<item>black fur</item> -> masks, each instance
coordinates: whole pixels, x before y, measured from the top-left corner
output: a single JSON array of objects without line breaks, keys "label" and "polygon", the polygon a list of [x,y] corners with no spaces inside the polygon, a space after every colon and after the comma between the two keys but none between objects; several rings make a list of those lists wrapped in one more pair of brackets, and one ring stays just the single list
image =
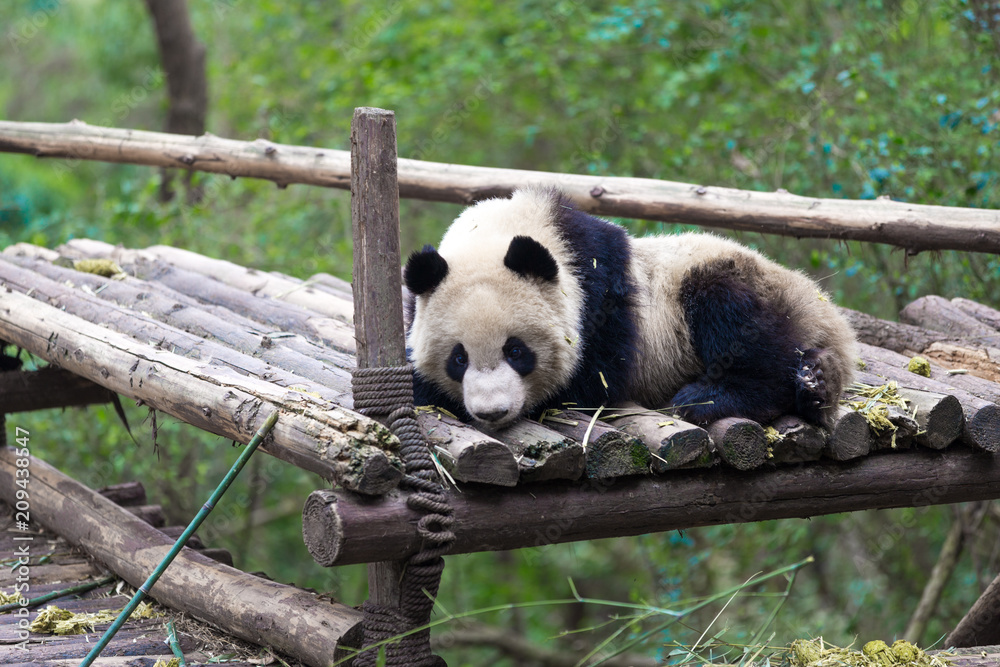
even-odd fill
[{"label": "black fur", "polygon": [[464,347],[461,343],[457,343],[454,347],[446,363],[446,373],[454,381],[461,383],[464,377],[468,364],[468,356]]},{"label": "black fur", "polygon": [[561,238],[573,252],[573,274],[580,283],[584,293],[581,327],[581,339],[571,343],[583,347],[579,368],[566,387],[548,404],[559,407],[564,403],[575,403],[580,407],[595,407],[625,400],[627,387],[635,364],[637,332],[633,308],[636,296],[636,288],[629,274],[630,247],[627,233],[623,228],[573,208],[569,203],[553,196],[553,213]]},{"label": "black fur", "polygon": [[512,240],[504,259],[504,265],[511,270],[525,278],[537,277],[550,282],[555,280],[558,274],[558,266],[551,252],[534,239],[527,236],[515,236]]},{"label": "black fur", "polygon": [[755,274],[745,264],[739,265],[732,259],[717,259],[691,269],[682,282],[680,298],[693,346],[705,369],[704,374],[680,389],[672,401],[683,417],[701,425],[728,416],[740,416],[765,423],[783,414],[793,412],[796,405],[796,377],[801,353],[793,338],[787,314],[761,301],[754,288]]},{"label": "black fur", "polygon": [[503,350],[506,362],[522,377],[525,377],[535,369],[537,360],[537,356],[531,348],[519,338],[515,337],[511,337],[505,343]]},{"label": "black fur", "polygon": [[[431,405],[445,409],[464,422],[469,422],[472,418],[465,409],[464,403],[453,399],[437,385],[423,376],[419,371],[415,369],[414,376],[414,405],[418,406]],[[408,356],[412,357],[408,350]]]},{"label": "black fur", "polygon": [[448,272],[448,264],[432,245],[427,245],[420,251],[414,251],[409,257],[405,267],[403,276],[405,285],[413,294],[420,295],[433,290],[444,280]]}]

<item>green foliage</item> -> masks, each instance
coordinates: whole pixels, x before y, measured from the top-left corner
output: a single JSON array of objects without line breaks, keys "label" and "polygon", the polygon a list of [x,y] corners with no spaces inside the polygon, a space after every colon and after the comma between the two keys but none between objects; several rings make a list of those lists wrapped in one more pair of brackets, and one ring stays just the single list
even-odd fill
[{"label": "green foliage", "polygon": [[[352,108],[365,105],[396,109],[400,156],[467,164],[642,177],[833,198],[869,199],[884,196],[915,203],[991,208],[999,205],[1000,44],[963,2],[887,0],[755,3],[739,0],[686,3],[517,0],[502,7],[479,0],[356,2],[214,0],[190,3],[195,29],[208,46],[209,130],[221,136],[348,149]],[[736,526],[450,558],[441,600],[452,611],[564,597],[567,574],[585,597],[663,603],[732,587],[754,573],[816,554],[817,562],[800,573],[796,591],[773,626],[778,641],[821,634],[844,646],[855,636],[889,638],[902,630],[952,516],[944,509],[920,509]],[[138,167],[0,154],[0,246],[25,241],[52,247],[78,236],[138,247],[163,243],[302,278],[321,270],[349,278],[351,262],[350,201],[344,192],[195,174],[205,197],[196,205],[158,200],[158,173]],[[27,121],[82,121],[141,129],[162,128],[166,93],[149,19],[140,3],[0,0],[0,72],[0,118]],[[92,486],[140,478],[176,522],[189,519],[236,456],[226,442],[159,415],[155,452],[147,409],[125,406],[140,446],[132,445],[111,409],[16,415],[16,424],[32,430],[39,453]],[[911,257],[884,246],[741,234],[739,239],[820,279],[840,303],[889,318],[914,297],[933,292],[1000,304],[1000,257],[943,251]],[[298,517],[303,497],[321,481],[268,457],[258,455],[202,531],[209,543],[233,549],[238,565],[333,593],[351,605],[365,598],[364,567],[318,569],[302,546]],[[538,641],[603,622],[611,608],[571,605],[507,610],[494,619]],[[926,638],[939,637],[970,602],[984,573],[997,570],[996,554],[978,550],[976,560],[964,559]],[[458,206],[406,200],[401,205],[403,252],[438,240]],[[770,608],[763,598],[727,610],[722,619],[735,640],[749,639]],[[625,221],[634,233],[674,232],[678,225]],[[454,664],[489,663],[485,652],[455,648]],[[664,631],[650,646],[665,646],[679,637]],[[576,635],[557,640],[573,649]]]}]

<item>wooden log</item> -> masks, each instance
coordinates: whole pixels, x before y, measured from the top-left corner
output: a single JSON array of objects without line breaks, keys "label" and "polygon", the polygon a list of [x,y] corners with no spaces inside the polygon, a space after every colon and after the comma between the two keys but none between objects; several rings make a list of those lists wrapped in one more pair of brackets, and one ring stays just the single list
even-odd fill
[{"label": "wooden log", "polygon": [[971,339],[978,345],[1000,346],[1000,332],[983,323],[943,297],[932,295],[928,295],[917,299],[904,307],[900,312],[900,320],[906,323],[923,327],[944,333],[950,336]]},{"label": "wooden log", "polygon": [[0,372],[0,412],[9,414],[26,411],[107,403],[112,399],[112,394],[106,389],[86,379],[59,368],[47,367],[38,370]]},{"label": "wooden log", "polygon": [[[149,593],[161,603],[221,628],[228,633],[248,641],[275,648],[313,667],[325,667],[346,653],[342,647],[359,647],[361,613],[349,607],[321,600],[315,594],[250,575],[216,563],[189,549],[183,549]],[[134,587],[139,587],[172,547],[173,541],[138,518],[37,458],[29,457],[32,519],[84,550]],[[15,501],[15,476],[17,457],[13,448],[0,448],[0,498],[12,505]]]},{"label": "wooden log", "polygon": [[846,317],[858,336],[860,342],[906,354],[920,353],[933,343],[942,341],[962,344],[962,338],[908,324],[884,320],[865,313],[841,307],[840,312]]},{"label": "wooden log", "polygon": [[692,466],[704,467],[713,463],[715,459],[711,455],[711,441],[706,430],[683,421],[675,417],[669,417],[658,412],[646,410],[640,406],[632,405],[616,409],[607,418],[617,428],[642,441],[652,454],[650,465],[653,472],[658,474],[675,469]]},{"label": "wooden log", "polygon": [[429,447],[436,451],[438,460],[457,481],[483,483],[504,486],[515,486],[519,476],[518,464],[510,448],[498,440],[485,434],[466,424],[435,411],[431,413],[425,412],[418,413],[418,421]]},{"label": "wooden log", "polygon": [[834,423],[827,442],[826,456],[838,461],[845,461],[869,455],[873,444],[873,436],[866,418],[859,413],[843,406],[838,406]]},{"label": "wooden log", "polygon": [[[101,488],[96,492],[118,505],[124,507],[139,505],[145,505],[147,501],[146,492],[141,482],[133,481],[108,486]],[[178,532],[175,538],[181,534]]]},{"label": "wooden log", "polygon": [[125,508],[128,512],[155,528],[162,528],[165,524],[162,508],[160,505],[133,505]]},{"label": "wooden log", "polygon": [[715,450],[725,463],[739,470],[750,470],[763,465],[767,458],[768,444],[763,428],[754,421],[737,417],[729,417],[717,421],[709,425],[707,430]]},{"label": "wooden log", "polygon": [[[897,381],[901,389],[922,391],[953,396],[960,403],[964,416],[965,425],[961,435],[963,441],[970,445],[988,452],[1000,452],[1000,406],[977,397],[969,393],[934,380],[889,365],[875,360],[866,360],[866,368],[869,373],[880,377]],[[864,378],[866,373],[859,373],[858,378]],[[875,378],[868,377],[872,382]]]},{"label": "wooden log", "polygon": [[[176,541],[188,526],[180,525],[161,527],[159,530],[170,539]],[[184,545],[194,550],[202,550],[206,548],[199,535],[195,532],[187,541]]]},{"label": "wooden log", "polygon": [[[907,446],[910,440],[919,445],[936,449],[943,449],[952,443],[962,435],[964,424],[964,413],[961,403],[953,395],[914,389],[909,387],[901,386],[897,390],[900,397],[907,401],[906,409],[890,406],[888,410],[888,418],[897,428],[895,441],[897,446]],[[895,378],[888,378],[865,372],[857,372],[855,380],[869,386],[880,386]],[[881,449],[890,446],[892,431],[887,430],[876,434],[876,443]],[[848,400],[866,401],[864,397],[854,397],[849,395]]]},{"label": "wooden log", "polygon": [[294,304],[327,317],[338,319],[349,323],[353,322],[353,301],[349,298],[337,297],[327,292],[314,289],[308,284],[275,274],[262,272],[223,260],[211,258],[186,250],[168,246],[158,245],[146,248],[144,252],[169,264],[210,278],[260,297],[266,297]]},{"label": "wooden log", "polygon": [[[398,161],[399,193],[404,197],[465,204],[507,194],[520,185],[550,185],[561,188],[580,209],[601,215],[676,222],[791,236],[848,239],[891,244],[913,251],[943,249],[1000,253],[1000,213],[991,210],[919,205],[888,200],[856,201],[803,197],[783,192],[768,193],[646,179],[578,175],[466,166],[402,159]],[[0,122],[0,150],[51,158],[65,158],[71,163],[82,159],[189,169],[272,180],[280,185],[301,183],[345,189],[351,186],[350,156],[346,151],[282,145],[259,139],[248,143],[206,135],[194,138],[159,133],[88,126],[78,121],[66,124],[4,122]]]},{"label": "wooden log", "polygon": [[[273,341],[261,328],[232,314],[228,317],[213,316],[194,305],[181,306],[176,300],[160,294],[157,286],[135,279],[113,280],[52,265],[40,260],[4,257],[0,262],[0,280],[8,287],[46,301],[51,305],[91,322],[100,322],[110,329],[143,341],[155,341],[158,346],[184,356],[233,369],[240,373],[312,394],[347,408],[352,406],[349,368],[355,364],[350,356],[302,341],[316,356],[312,357]],[[109,301],[138,307],[134,309],[112,306]]]},{"label": "wooden log", "polygon": [[[582,476],[586,468],[586,454],[581,443],[555,429],[531,420],[521,420],[493,434],[511,449],[518,464],[520,480],[524,482],[535,482],[559,479],[575,480]],[[556,426],[547,419],[546,424]]]},{"label": "wooden log", "polygon": [[286,390],[269,383],[240,375],[232,370],[204,364],[146,345],[16,292],[0,289],[0,339],[10,341],[49,361],[120,394],[128,396],[204,430],[238,441],[248,442],[267,414],[281,406],[284,414],[262,450],[360,492],[378,494],[396,485],[401,475],[396,457],[381,450],[392,447],[395,439],[380,423],[303,393]]},{"label": "wooden log", "polygon": [[[399,203],[396,167],[396,146],[395,115],[390,111],[363,107],[355,109],[351,127],[351,206],[353,237],[353,277],[354,319],[358,369],[407,365],[400,294]],[[369,602],[399,612],[403,606],[401,582],[403,578],[405,560],[383,560],[368,564]]]},{"label": "wooden log", "polygon": [[153,282],[160,283],[199,301],[224,307],[281,331],[299,334],[316,343],[349,353],[354,353],[354,332],[348,324],[332,318],[324,317],[296,305],[273,299],[255,296],[243,290],[215,281],[207,280],[200,274],[174,267],[147,256],[138,251],[115,248],[101,242],[85,239],[75,239],[63,246],[64,253],[91,258],[110,258],[134,276]]},{"label": "wooden log", "polygon": [[827,445],[827,435],[822,429],[806,422],[797,416],[787,415],[777,419],[772,425],[782,438],[771,445],[772,463],[797,463],[820,460]]},{"label": "wooden log", "polygon": [[[523,485],[510,489],[476,486],[450,495],[456,523],[461,526],[452,553],[512,549],[583,540],[641,534],[710,525],[818,515],[877,508],[912,507],[1000,497],[1000,459],[969,449],[953,449],[945,455],[933,450],[915,449],[892,454],[862,457],[846,465],[830,461],[760,469],[751,474],[721,466],[706,470],[677,470],[666,476],[633,476],[602,482],[588,479],[577,482],[552,481],[544,485]],[[335,514],[323,520],[329,526],[338,526],[330,539],[338,545],[335,562],[341,565],[412,554],[420,545],[415,515],[397,495],[362,500],[338,491],[328,493],[323,508]]]},{"label": "wooden log", "polygon": [[[1000,384],[976,376],[963,374],[951,374],[935,362],[937,357],[930,357],[930,377],[946,386],[963,390],[985,400],[995,403],[1000,403]],[[906,371],[911,357],[889,350],[866,344],[860,342],[859,349],[863,360],[872,360],[892,366],[902,372]],[[936,343],[930,346],[930,351],[940,344]]]},{"label": "wooden log", "polygon": [[946,636],[945,645],[959,647],[974,647],[1000,643],[1000,574],[990,584],[952,631]]},{"label": "wooden log", "polygon": [[983,324],[999,332],[1000,332],[1000,311],[983,304],[967,299],[958,297],[950,300],[952,304],[966,314],[971,316]]}]

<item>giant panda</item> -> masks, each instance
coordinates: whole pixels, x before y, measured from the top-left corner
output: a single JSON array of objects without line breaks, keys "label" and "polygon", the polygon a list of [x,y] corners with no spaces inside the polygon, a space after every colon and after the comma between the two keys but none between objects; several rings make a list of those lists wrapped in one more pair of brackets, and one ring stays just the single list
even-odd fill
[{"label": "giant panda", "polygon": [[482,426],[499,429],[548,407],[593,408],[631,401],[650,408],[673,407],[684,419],[701,425],[734,415],[766,423],[783,414],[796,414],[817,425],[828,426],[843,386],[850,381],[856,351],[853,331],[819,287],[803,274],[777,265],[752,249],[716,235],[699,233],[631,238],[622,227],[578,210],[554,189],[518,189],[509,197],[484,200],[466,209],[449,227],[437,249],[427,246],[409,256],[402,275],[409,292],[407,345],[415,370],[415,402],[440,406]]}]

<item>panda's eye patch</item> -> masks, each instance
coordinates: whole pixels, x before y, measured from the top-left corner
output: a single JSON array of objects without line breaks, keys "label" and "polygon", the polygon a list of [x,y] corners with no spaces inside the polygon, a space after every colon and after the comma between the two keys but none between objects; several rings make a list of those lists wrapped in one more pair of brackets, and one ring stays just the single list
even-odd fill
[{"label": "panda's eye patch", "polygon": [[457,382],[461,382],[468,365],[468,358],[465,347],[460,343],[455,345],[450,354],[446,364],[446,374],[453,380]]},{"label": "panda's eye patch", "polygon": [[529,374],[534,370],[536,363],[536,356],[533,350],[523,341],[515,336],[507,339],[503,347],[503,351],[506,361],[517,373],[523,377]]}]

